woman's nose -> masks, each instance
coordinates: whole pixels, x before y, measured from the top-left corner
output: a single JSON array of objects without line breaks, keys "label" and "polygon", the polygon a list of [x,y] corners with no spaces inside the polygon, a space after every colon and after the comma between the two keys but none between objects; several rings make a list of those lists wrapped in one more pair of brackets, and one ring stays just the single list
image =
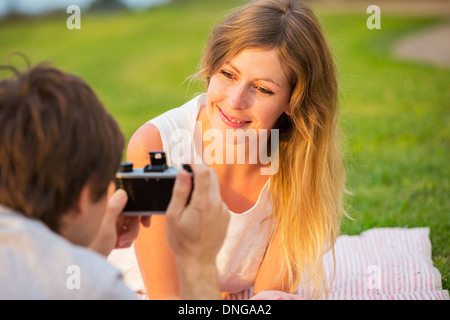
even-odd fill
[{"label": "woman's nose", "polygon": [[230,108],[235,109],[247,109],[249,104],[248,98],[249,100],[248,91],[245,85],[237,84],[233,86],[232,86],[228,92],[228,94],[227,101]]}]

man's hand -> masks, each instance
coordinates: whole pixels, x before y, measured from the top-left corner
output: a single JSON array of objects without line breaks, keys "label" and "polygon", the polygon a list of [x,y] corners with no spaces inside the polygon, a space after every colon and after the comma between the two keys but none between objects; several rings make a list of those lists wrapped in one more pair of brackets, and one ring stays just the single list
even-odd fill
[{"label": "man's hand", "polygon": [[194,176],[194,189],[191,197],[190,204],[186,205],[192,186],[191,179],[186,171],[180,172],[177,176],[168,208],[166,212],[168,241],[175,255],[180,281],[180,291],[182,299],[219,299],[220,295],[216,265],[215,266],[216,257],[224,241],[230,217],[229,211],[221,199],[219,183],[216,172],[205,165],[192,165]]},{"label": "man's hand", "polygon": [[[103,255],[108,256],[112,249],[117,248],[124,248],[129,247],[137,236],[139,231],[139,227],[140,223],[147,227],[150,225],[150,217],[128,216],[120,216],[127,202],[128,198],[127,193],[123,190],[119,189],[114,192],[110,191],[108,194],[112,194],[108,199],[107,206],[97,235],[89,247],[93,250]],[[115,190],[111,185],[110,190]]]}]

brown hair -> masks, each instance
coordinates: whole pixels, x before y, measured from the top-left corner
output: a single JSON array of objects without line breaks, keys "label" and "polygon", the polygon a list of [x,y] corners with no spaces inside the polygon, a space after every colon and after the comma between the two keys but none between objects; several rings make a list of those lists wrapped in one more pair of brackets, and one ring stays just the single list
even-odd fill
[{"label": "brown hair", "polygon": [[198,75],[203,76],[207,83],[224,63],[246,49],[254,48],[277,49],[281,61],[289,72],[291,83],[290,116],[283,114],[275,125],[280,129],[279,162],[279,170],[271,179],[270,187],[274,212],[275,229],[281,236],[281,243],[270,243],[281,247],[283,254],[280,258],[282,265],[280,269],[282,274],[288,275],[289,283],[285,289],[292,292],[297,290],[300,283],[306,288],[311,288],[310,297],[320,297],[326,281],[322,261],[323,253],[332,248],[339,232],[341,217],[344,212],[342,201],[345,181],[345,171],[340,151],[338,121],[338,85],[334,62],[321,28],[314,14],[301,0],[256,0],[236,11],[213,29],[205,50]]},{"label": "brown hair", "polygon": [[57,233],[59,226],[60,217],[72,207],[86,184],[90,183],[92,201],[96,201],[105,195],[119,165],[121,159],[125,141],[117,123],[107,112],[90,87],[80,78],[63,72],[42,63],[22,73],[11,67],[1,67],[13,71],[14,77],[0,81],[0,203],[27,216],[41,220]]}]

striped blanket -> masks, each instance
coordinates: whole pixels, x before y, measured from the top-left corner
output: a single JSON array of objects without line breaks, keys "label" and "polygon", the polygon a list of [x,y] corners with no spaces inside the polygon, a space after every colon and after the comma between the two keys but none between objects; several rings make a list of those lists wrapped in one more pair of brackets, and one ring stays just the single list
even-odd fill
[{"label": "striped blanket", "polygon": [[[336,268],[333,282],[333,259],[331,251],[324,256],[324,267],[331,288],[327,299],[338,300],[435,300],[449,300],[449,294],[447,290],[442,290],[440,273],[433,265],[431,257],[431,245],[428,228],[414,228],[410,229],[396,228],[379,228],[366,231],[356,236],[341,235],[337,240],[335,247]],[[247,299],[251,297],[253,293],[251,289],[235,294],[225,296],[226,299],[234,300]],[[300,290],[299,295],[308,296]]]},{"label": "striped blanket", "polygon": [[[335,246],[336,258],[336,272],[329,299],[415,299],[424,300],[435,299],[440,300],[449,298],[448,291],[442,290],[440,273],[433,265],[431,257],[431,243],[429,237],[429,228],[414,228],[410,229],[396,228],[381,228],[377,229],[371,229],[357,236],[342,235],[338,239]],[[324,259],[327,274],[332,275],[332,254],[327,254]]]},{"label": "striped blanket", "polygon": [[[440,273],[433,265],[431,257],[431,245],[428,228],[380,228],[368,230],[359,235],[350,236],[341,234],[335,245],[336,265],[334,279],[331,283],[333,272],[333,259],[331,253],[327,253],[324,257],[325,271],[331,287],[328,299],[339,300],[347,300],[351,299],[362,300],[394,299],[407,300],[411,299],[422,300],[449,300],[449,294],[447,290],[442,290]],[[124,273],[125,280],[132,288],[142,286],[142,279],[131,272],[127,273],[126,268],[121,268]],[[246,291],[234,294],[225,295],[223,299],[232,300],[249,299],[253,294],[252,287]],[[300,290],[299,295],[306,296]]]}]

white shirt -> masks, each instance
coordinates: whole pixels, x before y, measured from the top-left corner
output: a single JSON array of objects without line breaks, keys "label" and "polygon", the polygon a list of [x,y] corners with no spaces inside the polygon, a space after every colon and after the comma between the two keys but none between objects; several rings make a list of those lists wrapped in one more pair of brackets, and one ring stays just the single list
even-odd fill
[{"label": "white shirt", "polygon": [[0,206],[0,299],[137,299],[136,295],[124,283],[120,271],[108,264],[104,257],[88,249],[74,245],[49,229],[45,224],[40,221],[29,218]]}]

